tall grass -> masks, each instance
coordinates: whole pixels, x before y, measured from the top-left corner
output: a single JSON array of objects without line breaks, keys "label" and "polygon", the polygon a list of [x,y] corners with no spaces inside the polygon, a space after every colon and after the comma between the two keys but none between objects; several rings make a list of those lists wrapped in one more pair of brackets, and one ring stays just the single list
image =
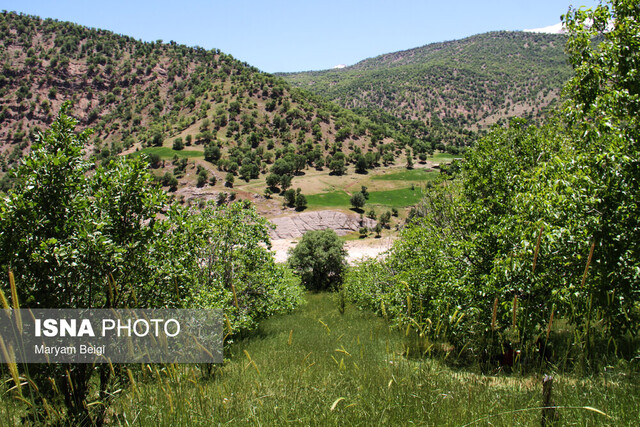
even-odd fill
[{"label": "tall grass", "polygon": [[[391,330],[384,320],[348,305],[344,309],[344,315],[334,298],[324,294],[309,294],[307,305],[293,314],[272,319],[263,323],[256,335],[235,343],[227,355],[227,362],[217,368],[210,380],[203,379],[197,366],[147,367],[134,371],[136,387],[125,390],[110,412],[110,421],[123,424],[154,425],[208,425],[212,423],[263,425],[463,425],[467,423],[501,425],[524,425],[539,424],[541,415],[542,382],[540,376],[507,374],[482,375],[477,369],[456,370],[435,359],[406,357],[407,339],[403,331]],[[596,376],[581,378],[556,373],[554,395],[563,423],[582,425],[628,425],[640,417],[640,396],[637,378],[629,367],[620,366]],[[608,415],[588,410],[583,407],[597,408]]]},{"label": "tall grass", "polygon": [[[116,391],[112,406],[107,409],[105,422],[116,425],[209,425],[213,424],[250,425],[488,425],[530,425],[540,423],[542,390],[541,376],[532,374],[516,375],[499,372],[484,376],[477,368],[454,369],[436,358],[407,357],[408,339],[404,331],[390,329],[387,322],[370,312],[339,304],[335,297],[325,294],[308,294],[306,305],[292,314],[266,320],[255,335],[235,342],[227,353],[225,365],[215,365],[210,376],[203,375],[202,367],[195,365],[133,365],[124,371],[123,387]],[[563,423],[569,425],[631,425],[640,418],[640,389],[637,372],[629,366],[617,365],[597,375],[578,377],[555,372],[553,396]],[[16,393],[7,391],[12,384],[10,377],[0,391],[0,425],[18,425],[30,402],[16,399]],[[63,419],[58,413],[52,412],[41,421],[53,424]]]}]

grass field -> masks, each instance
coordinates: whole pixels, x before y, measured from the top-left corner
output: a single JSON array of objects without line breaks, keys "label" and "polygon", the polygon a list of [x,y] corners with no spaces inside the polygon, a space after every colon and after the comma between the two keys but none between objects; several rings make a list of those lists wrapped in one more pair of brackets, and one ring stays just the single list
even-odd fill
[{"label": "grass field", "polygon": [[[216,424],[247,425],[434,425],[451,426],[474,425],[540,425],[542,388],[540,375],[495,374],[482,375],[470,370],[453,369],[436,360],[405,358],[403,334],[389,328],[382,319],[348,306],[343,315],[338,311],[335,296],[326,294],[309,294],[308,304],[290,315],[274,318],[263,323],[255,335],[233,344],[226,356],[228,360],[209,380],[202,379],[196,366],[187,366],[138,369],[136,386],[127,388],[117,399],[111,419],[114,423],[144,425],[207,425]],[[577,378],[556,373],[553,392],[563,425],[633,425],[640,417],[640,390],[637,379],[625,372],[613,369],[599,377]],[[606,415],[584,407],[595,408]]]},{"label": "grass field", "polygon": [[431,181],[435,180],[440,174],[439,172],[435,171],[428,171],[424,169],[412,169],[398,172],[394,172],[386,174],[381,174],[373,176],[371,180],[399,181],[416,181],[420,182]]},{"label": "grass field", "polygon": [[331,208],[348,208],[350,205],[350,196],[346,192],[342,191],[335,191],[326,193],[313,194],[306,196],[309,207],[313,207],[318,208],[322,207]]},{"label": "grass field", "polygon": [[394,190],[380,191],[374,191],[370,192],[370,196],[367,202],[368,205],[378,205],[388,207],[406,207],[414,205],[419,202],[423,194],[421,189],[417,185],[412,189],[411,187]]},{"label": "grass field", "polygon": [[461,158],[463,157],[458,155],[458,156],[447,153],[436,153],[432,156],[428,157],[428,160],[434,162],[438,163],[449,162],[457,158]]},{"label": "grass field", "polygon": [[[373,205],[384,207],[394,207],[398,208],[411,206],[416,204],[422,197],[422,190],[416,185],[412,191],[411,187],[393,190],[379,191],[369,191],[369,198],[364,208],[366,210]],[[314,194],[306,196],[309,208],[340,208],[347,209],[351,208],[350,197],[345,191],[334,191],[334,192]]]},{"label": "grass field", "polygon": [[171,159],[175,156],[178,156],[180,158],[203,158],[205,154],[201,151],[189,150],[174,150],[170,148],[166,147],[148,147],[138,151],[131,154],[134,155],[138,155],[142,153],[151,154],[155,154],[159,155],[163,159]]}]

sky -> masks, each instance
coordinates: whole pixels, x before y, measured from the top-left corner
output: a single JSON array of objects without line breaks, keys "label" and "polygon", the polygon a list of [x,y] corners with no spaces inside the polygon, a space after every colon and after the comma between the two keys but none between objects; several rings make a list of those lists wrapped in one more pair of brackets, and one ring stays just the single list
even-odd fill
[{"label": "sky", "polygon": [[216,48],[268,73],[329,69],[340,64],[352,65],[361,60],[386,53],[409,49],[431,43],[458,39],[489,31],[530,29],[544,27],[558,23],[571,4],[575,7],[593,7],[599,3],[595,0],[483,0],[367,0],[184,0],[180,1],[116,0],[103,1],[81,0],[0,0],[0,9],[77,23],[85,26],[104,29],[146,41],[164,40],[209,49]]}]

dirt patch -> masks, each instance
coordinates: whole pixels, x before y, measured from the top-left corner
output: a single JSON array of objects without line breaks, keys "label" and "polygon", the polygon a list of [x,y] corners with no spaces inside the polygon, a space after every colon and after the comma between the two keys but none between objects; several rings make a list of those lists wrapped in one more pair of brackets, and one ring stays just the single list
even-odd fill
[{"label": "dirt patch", "polygon": [[[349,264],[353,265],[359,261],[369,258],[382,258],[386,255],[383,253],[390,249],[395,239],[391,237],[377,239],[373,238],[362,239],[364,240],[349,241],[344,244],[347,251],[347,260]],[[300,239],[276,239],[272,241],[272,249],[275,253],[275,261],[281,263],[285,262],[288,258],[288,250],[295,247]]]}]

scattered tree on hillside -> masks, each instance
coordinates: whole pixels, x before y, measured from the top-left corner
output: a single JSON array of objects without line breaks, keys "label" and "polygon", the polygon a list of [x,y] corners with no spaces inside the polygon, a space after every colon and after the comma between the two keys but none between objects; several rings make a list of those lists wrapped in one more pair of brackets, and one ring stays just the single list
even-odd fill
[{"label": "scattered tree on hillside", "polygon": [[356,192],[351,196],[350,201],[351,205],[353,206],[356,211],[360,211],[364,206],[366,202],[365,196],[364,196],[362,192]]}]

